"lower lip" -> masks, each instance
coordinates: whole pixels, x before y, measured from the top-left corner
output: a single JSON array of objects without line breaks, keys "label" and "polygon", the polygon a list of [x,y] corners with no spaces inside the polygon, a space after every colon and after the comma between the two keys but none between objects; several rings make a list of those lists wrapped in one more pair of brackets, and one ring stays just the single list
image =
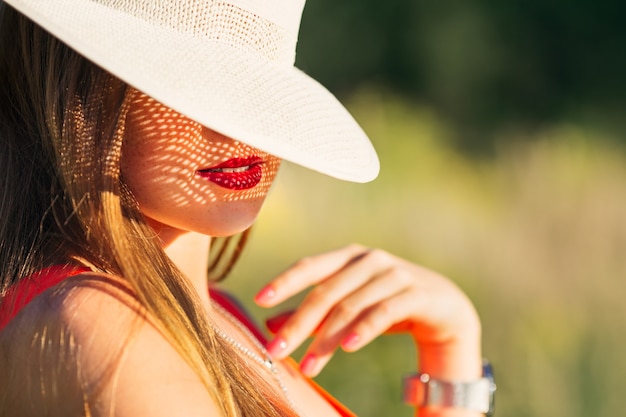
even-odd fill
[{"label": "lower lip", "polygon": [[229,160],[213,168],[225,168],[250,167],[246,170],[241,172],[218,172],[207,170],[198,171],[198,175],[216,184],[221,187],[232,190],[244,190],[253,188],[259,184],[262,178],[262,169],[261,165],[262,161],[259,157],[241,159],[239,158]]}]

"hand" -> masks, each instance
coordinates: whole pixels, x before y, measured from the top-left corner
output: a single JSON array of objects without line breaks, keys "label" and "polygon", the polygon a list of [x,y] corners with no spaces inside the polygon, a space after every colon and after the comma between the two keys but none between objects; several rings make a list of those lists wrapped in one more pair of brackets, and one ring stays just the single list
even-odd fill
[{"label": "hand", "polygon": [[267,346],[273,356],[279,358],[286,357],[315,332],[316,334],[301,363],[302,372],[309,376],[316,376],[330,359],[336,348],[341,347],[347,351],[355,351],[387,331],[408,331],[417,343],[420,356],[420,370],[438,378],[455,379],[475,379],[481,374],[480,323],[474,307],[465,295],[449,279],[380,250],[351,245],[342,249],[302,259],[281,274],[258,293],[255,299],[260,306],[272,307],[305,289],[314,286],[294,312],[286,318],[275,337]]}]

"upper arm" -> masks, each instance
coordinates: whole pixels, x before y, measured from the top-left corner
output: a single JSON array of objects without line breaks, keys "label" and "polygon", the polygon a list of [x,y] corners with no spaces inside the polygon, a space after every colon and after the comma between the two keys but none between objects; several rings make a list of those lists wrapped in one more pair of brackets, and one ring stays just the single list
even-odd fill
[{"label": "upper arm", "polygon": [[[86,397],[91,415],[119,417],[145,415],[156,416],[221,416],[219,405],[211,397],[200,379],[162,334],[153,327],[133,301],[113,286],[92,285],[93,281],[88,277],[75,277],[59,291],[51,291],[39,297],[26,307],[0,335],[0,362],[0,368],[7,366],[0,374],[11,386],[4,400],[5,406],[24,408],[24,415],[79,415]],[[0,412],[3,400],[0,396]]]}]

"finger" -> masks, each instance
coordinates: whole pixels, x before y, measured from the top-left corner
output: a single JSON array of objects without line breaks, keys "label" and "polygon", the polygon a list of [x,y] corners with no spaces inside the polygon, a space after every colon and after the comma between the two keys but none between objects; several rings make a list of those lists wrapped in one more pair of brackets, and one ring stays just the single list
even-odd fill
[{"label": "finger", "polygon": [[[301,372],[308,377],[313,378],[319,374],[332,358],[336,350],[336,348],[326,353],[322,355],[315,353],[313,348],[309,348],[300,363]],[[346,330],[347,336],[341,338],[341,342],[336,344],[337,348],[340,345],[345,351],[352,352],[361,348],[373,340],[375,337],[366,339],[362,338],[358,330],[351,331],[349,327]],[[355,322],[365,319],[371,314],[366,310]],[[371,309],[375,310],[376,306]]]},{"label": "finger", "polygon": [[412,306],[415,302],[415,294],[411,292],[407,291],[399,293],[380,301],[366,310],[349,326],[344,331],[345,335],[340,342],[340,345],[344,351],[351,352],[357,351],[369,343],[380,335],[391,330],[409,329],[411,322],[406,318],[414,311]]},{"label": "finger", "polygon": [[[326,353],[317,353],[320,347],[319,344],[317,347],[312,345],[307,350],[300,363],[301,372],[308,377],[314,377],[318,375],[332,358],[336,350],[340,345],[340,343],[348,343],[355,344],[360,343],[360,337],[357,333],[353,332],[344,337],[338,334],[333,337],[334,342],[328,339],[324,339],[324,346],[323,351]],[[349,331],[350,327],[345,330]],[[331,350],[330,346],[334,346]]]},{"label": "finger", "polygon": [[[384,300],[390,299],[407,290],[407,283],[394,276],[398,275],[390,271],[375,277],[336,304],[327,316],[311,345],[309,350],[317,355],[322,356],[336,349],[339,345],[341,340],[347,336],[347,330],[360,320],[363,313]],[[395,322],[389,322],[387,328],[391,327]],[[352,338],[356,337],[353,333]]]},{"label": "finger", "polygon": [[310,286],[321,282],[360,256],[367,252],[367,249],[359,245],[350,245],[341,249],[301,259],[279,275],[255,295],[255,300],[260,306],[271,307],[300,292]]},{"label": "finger", "polygon": [[282,358],[289,355],[294,350],[319,326],[334,306],[354,291],[376,276],[385,272],[387,261],[385,257],[371,252],[336,273],[333,277],[315,287],[304,299],[294,314],[286,320],[276,337],[267,347],[268,351],[276,358]]},{"label": "finger", "polygon": [[[353,346],[361,347],[361,336],[353,330],[358,322],[362,320],[378,304],[382,302],[389,302],[407,289],[407,282],[399,275],[392,272],[387,272],[376,277],[348,296],[333,308],[324,321],[307,351],[301,364],[303,372],[309,376],[317,375],[331,358],[336,349],[340,346],[347,351],[352,351]],[[395,322],[390,321],[376,336],[392,326]]]},{"label": "finger", "polygon": [[[278,333],[286,321],[294,314],[295,310],[291,310],[279,314],[273,317],[269,318],[265,321],[266,327],[272,334]],[[390,335],[406,333],[412,329],[412,324],[410,320],[405,320],[401,322],[394,324],[385,330],[384,334]],[[317,335],[320,329],[324,325],[325,321],[324,319],[321,324],[314,330],[311,336]]]},{"label": "finger", "polygon": [[[266,327],[272,334],[278,333],[285,322],[294,314],[294,310],[285,312],[270,318],[265,321]],[[406,333],[410,332],[413,327],[411,320],[405,320],[401,322],[394,324],[387,329],[383,334],[388,335],[393,335]],[[317,335],[321,327],[325,321],[322,322],[313,332],[311,336]]]},{"label": "finger", "polygon": [[427,343],[446,343],[453,338],[457,331],[455,322],[459,317],[444,317],[447,313],[443,315],[437,309],[438,300],[432,300],[430,294],[426,291],[407,291],[385,300],[369,309],[350,329],[347,334],[358,334],[358,339],[352,341],[346,340],[342,342],[342,347],[347,351],[355,351],[369,343],[383,332],[390,330],[389,323],[393,323],[391,330],[396,331],[400,330],[410,332],[418,344]]}]

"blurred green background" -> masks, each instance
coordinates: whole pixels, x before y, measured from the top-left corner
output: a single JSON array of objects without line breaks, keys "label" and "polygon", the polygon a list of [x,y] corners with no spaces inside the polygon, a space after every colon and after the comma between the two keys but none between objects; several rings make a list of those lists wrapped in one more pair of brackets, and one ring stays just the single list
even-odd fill
[{"label": "blurred green background", "polygon": [[[596,2],[416,0],[310,0],[304,15],[297,64],[337,93],[369,134],[380,154],[382,169],[379,179],[366,185],[342,183],[288,164],[284,166],[241,261],[226,284],[261,318],[270,315],[248,300],[264,283],[299,258],[354,242],[383,248],[446,274],[469,294],[481,316],[484,329],[484,354],[494,363],[498,383],[497,415],[511,417],[613,417],[623,414],[626,361],[622,356],[626,342],[626,157],[624,128],[626,111],[626,29],[623,3],[605,0]],[[400,377],[416,368],[415,350],[408,337],[383,337],[353,355],[339,353],[317,380],[363,417],[412,416],[413,411],[400,403]]]}]

